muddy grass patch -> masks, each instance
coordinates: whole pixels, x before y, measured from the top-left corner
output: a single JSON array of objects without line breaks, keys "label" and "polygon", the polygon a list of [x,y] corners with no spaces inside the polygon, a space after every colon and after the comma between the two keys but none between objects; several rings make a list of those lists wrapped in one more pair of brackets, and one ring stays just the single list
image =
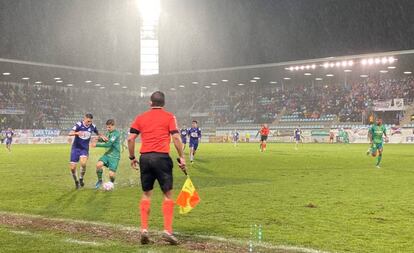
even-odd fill
[{"label": "muddy grass patch", "polygon": [[[0,225],[15,229],[41,231],[49,231],[64,234],[74,235],[94,240],[108,240],[119,241],[130,244],[140,246],[140,235],[138,230],[129,229],[101,224],[78,221],[74,221],[48,218],[37,216],[30,216],[6,213],[0,213]],[[211,253],[230,252],[245,252],[249,249],[247,244],[228,242],[224,240],[212,240],[178,234],[177,237],[180,241],[179,247],[190,251]],[[279,253],[283,252],[290,253],[299,251],[287,250],[255,246],[255,251],[266,252],[275,252]],[[150,233],[151,238],[156,246],[168,246],[160,238],[160,233]]]}]

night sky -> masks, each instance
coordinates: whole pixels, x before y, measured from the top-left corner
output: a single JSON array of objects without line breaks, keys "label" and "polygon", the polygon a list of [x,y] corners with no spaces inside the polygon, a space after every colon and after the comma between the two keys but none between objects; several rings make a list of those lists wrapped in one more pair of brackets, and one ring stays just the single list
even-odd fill
[{"label": "night sky", "polygon": [[[408,49],[414,49],[414,1],[410,0],[163,0],[160,27],[160,59],[162,72],[225,67],[344,55]],[[138,11],[133,0],[0,0],[0,57],[121,71],[139,73],[139,23]]]}]

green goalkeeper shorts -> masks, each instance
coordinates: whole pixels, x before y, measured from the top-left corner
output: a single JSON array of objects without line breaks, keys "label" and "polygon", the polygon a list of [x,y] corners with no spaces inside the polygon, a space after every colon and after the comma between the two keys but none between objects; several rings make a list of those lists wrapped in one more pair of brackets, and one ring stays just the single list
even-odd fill
[{"label": "green goalkeeper shorts", "polygon": [[381,150],[381,152],[383,148],[383,144],[382,142],[380,143],[373,143],[372,146],[371,151],[372,149],[372,153],[374,153],[378,150]]},{"label": "green goalkeeper shorts", "polygon": [[119,159],[111,157],[104,155],[98,160],[101,161],[102,161],[105,167],[106,167],[110,170],[114,172],[116,172],[118,167],[119,161]]}]

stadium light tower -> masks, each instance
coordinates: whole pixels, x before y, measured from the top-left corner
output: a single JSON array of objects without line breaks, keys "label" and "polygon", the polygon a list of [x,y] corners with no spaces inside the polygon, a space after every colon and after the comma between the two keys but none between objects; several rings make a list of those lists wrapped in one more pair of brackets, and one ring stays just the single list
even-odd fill
[{"label": "stadium light tower", "polygon": [[160,2],[159,0],[138,0],[138,5],[141,16],[142,17],[146,20],[158,20],[159,16],[161,11]]},{"label": "stadium light tower", "polygon": [[141,75],[155,75],[159,73],[159,51],[158,30],[159,18],[161,11],[161,7],[160,0],[137,0],[140,16],[141,25],[140,28],[140,71]]}]

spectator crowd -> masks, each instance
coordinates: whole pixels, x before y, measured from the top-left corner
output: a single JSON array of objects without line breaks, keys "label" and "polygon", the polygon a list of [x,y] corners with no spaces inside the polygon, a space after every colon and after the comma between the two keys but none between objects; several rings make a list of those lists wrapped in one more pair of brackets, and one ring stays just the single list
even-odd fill
[{"label": "spectator crowd", "polygon": [[[308,119],[317,119],[326,115],[336,115],[340,122],[361,122],[362,115],[366,114],[373,105],[374,101],[398,98],[402,98],[406,104],[412,103],[414,96],[414,80],[411,75],[395,79],[367,79],[357,82],[330,84],[323,83],[286,85],[252,85],[229,87],[231,86],[218,86],[207,89],[195,86],[190,89],[178,89],[173,91],[167,90],[167,109],[174,112],[177,116],[179,122],[188,122],[193,118],[200,119],[201,123],[217,126],[239,123],[272,123],[281,115],[294,115],[299,118]],[[27,128],[49,128],[68,129],[87,112],[93,113],[98,124],[109,118],[115,118],[122,127],[127,127],[138,111],[142,112],[148,108],[147,97],[141,97],[139,93],[132,92],[128,90],[116,91],[107,89],[84,89],[80,90],[72,87],[54,87],[50,86],[8,83],[0,83],[0,127]]]}]

